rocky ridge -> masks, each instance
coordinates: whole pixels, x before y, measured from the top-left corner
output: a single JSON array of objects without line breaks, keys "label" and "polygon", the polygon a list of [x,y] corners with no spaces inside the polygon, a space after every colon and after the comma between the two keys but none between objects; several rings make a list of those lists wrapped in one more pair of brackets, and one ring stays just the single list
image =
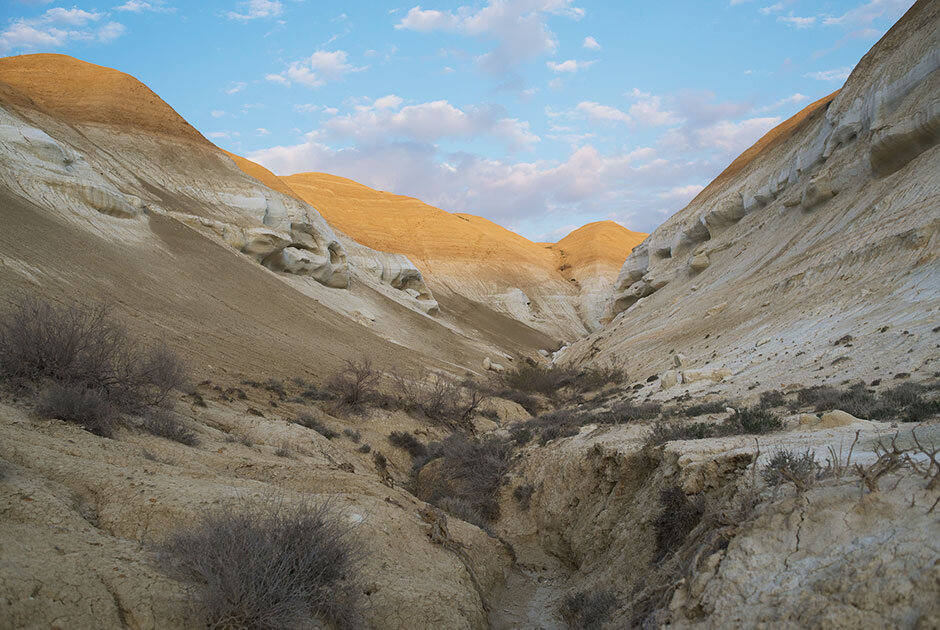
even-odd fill
[{"label": "rocky ridge", "polygon": [[918,3],[861,61],[840,91],[819,101],[768,134],[684,208],[659,227],[626,259],[607,307],[608,327],[579,341],[561,355],[561,361],[617,363],[640,375],[658,374],[663,388],[683,383],[689,391],[758,389],[793,384],[800,381],[928,375],[937,370],[938,352],[935,326],[940,302],[940,262],[938,242],[938,164],[940,68],[940,15],[935,3]]}]

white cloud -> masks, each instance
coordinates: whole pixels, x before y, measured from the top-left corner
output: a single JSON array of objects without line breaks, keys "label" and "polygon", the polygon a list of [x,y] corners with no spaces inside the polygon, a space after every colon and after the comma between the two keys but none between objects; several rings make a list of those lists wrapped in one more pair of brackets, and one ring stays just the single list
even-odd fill
[{"label": "white cloud", "polygon": [[475,11],[468,7],[460,7],[454,12],[426,9],[416,5],[396,24],[394,28],[426,32],[441,30],[455,32],[496,42],[496,48],[476,59],[483,68],[493,73],[502,73],[522,62],[541,55],[555,52],[558,44],[556,36],[548,27],[546,20],[549,15],[559,15],[578,20],[586,14],[583,9],[571,5],[571,0],[488,0],[487,5]]},{"label": "white cloud", "polygon": [[800,93],[795,93],[786,97],[785,97],[770,105],[761,108],[756,111],[764,112],[771,111],[780,107],[798,104],[810,98],[808,96]]},{"label": "white cloud", "polygon": [[594,121],[631,123],[630,116],[624,112],[614,107],[600,104],[595,102],[584,101],[579,103],[575,108],[576,111],[585,115]]},{"label": "white cloud", "polygon": [[229,84],[229,87],[224,91],[228,94],[235,94],[244,90],[249,84],[245,82],[233,82]]},{"label": "white cloud", "polygon": [[808,28],[814,25],[816,21],[816,16],[803,17],[795,16],[791,14],[787,16],[779,16],[776,20],[799,29]]},{"label": "white cloud", "polygon": [[265,128],[261,127],[260,127],[256,129],[256,131],[257,135],[264,136],[270,135],[271,132]]},{"label": "white cloud", "polygon": [[380,97],[373,102],[373,106],[377,109],[396,109],[403,103],[403,99],[395,95],[386,95],[388,96]]},{"label": "white cloud", "polygon": [[403,101],[398,96],[390,95],[376,100],[370,105],[357,105],[354,112],[327,120],[321,126],[324,134],[330,137],[349,139],[372,143],[391,138],[430,143],[443,139],[472,138],[482,135],[495,137],[514,149],[526,149],[541,139],[530,132],[528,123],[506,117],[502,109],[494,106],[472,106],[461,109],[444,100],[411,105],[398,109]]},{"label": "white cloud", "polygon": [[782,11],[785,6],[783,2],[776,2],[778,3],[761,8],[759,12],[764,15],[768,15],[772,13]]},{"label": "white cloud", "polygon": [[699,184],[692,184],[690,185],[679,186],[658,194],[659,198],[676,208],[681,208],[685,206],[700,192],[706,187]]},{"label": "white cloud", "polygon": [[837,17],[826,17],[823,21],[823,25],[837,25],[851,28],[870,25],[876,20],[882,18],[893,23],[914,4],[914,0],[871,0]]},{"label": "white cloud", "polygon": [[225,115],[225,111],[219,110],[213,110],[210,115],[214,118],[220,118],[224,116]]},{"label": "white cloud", "polygon": [[636,122],[649,126],[663,126],[675,124],[681,122],[679,116],[673,112],[661,110],[662,100],[660,96],[654,96],[634,88],[630,95],[639,100],[631,106],[629,112]]},{"label": "white cloud", "polygon": [[272,73],[266,75],[265,80],[289,86],[296,83],[312,88],[320,87],[329,80],[339,78],[349,73],[363,71],[366,67],[355,67],[347,62],[348,55],[344,50],[326,51],[317,51],[307,58],[291,62],[287,70],[276,74]]},{"label": "white cloud", "polygon": [[227,12],[226,16],[230,19],[245,21],[254,19],[279,16],[282,12],[283,6],[279,0],[246,0],[237,4],[244,11],[240,13],[232,11]]},{"label": "white cloud", "polygon": [[822,81],[845,81],[851,73],[852,67],[844,67],[835,69],[808,73],[803,76]]},{"label": "white cloud", "polygon": [[763,117],[747,119],[739,122],[723,121],[694,132],[699,147],[713,147],[724,151],[729,154],[738,154],[750,146],[782,120],[778,117]]},{"label": "white cloud", "polygon": [[148,1],[138,0],[127,0],[125,3],[114,7],[115,10],[136,13],[150,12],[165,13],[170,13],[175,12],[175,8],[165,6],[164,0],[152,0]]},{"label": "white cloud", "polygon": [[24,49],[51,48],[60,47],[72,42],[89,42],[108,43],[123,34],[125,27],[118,22],[108,22],[98,26],[104,14],[77,9],[52,8],[36,18],[21,18],[12,21],[5,31],[0,32],[0,51],[6,52],[16,49]]},{"label": "white cloud", "polygon": [[550,61],[546,63],[546,66],[554,72],[558,72],[575,73],[582,69],[587,68],[597,62],[595,61],[587,61],[567,60],[560,63]]},{"label": "white cloud", "polygon": [[601,46],[594,37],[590,36],[584,37],[584,39],[582,44],[583,48],[591,50],[600,50]]}]

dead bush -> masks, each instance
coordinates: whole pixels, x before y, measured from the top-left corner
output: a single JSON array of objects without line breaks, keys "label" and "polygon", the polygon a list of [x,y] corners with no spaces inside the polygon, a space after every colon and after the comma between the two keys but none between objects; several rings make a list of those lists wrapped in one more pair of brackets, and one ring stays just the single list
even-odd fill
[{"label": "dead bush", "polygon": [[472,381],[465,381],[462,385],[440,375],[427,373],[417,375],[405,373],[396,373],[392,375],[396,390],[397,401],[400,407],[411,412],[419,411],[427,418],[452,430],[472,428],[472,418],[486,398],[485,392]]},{"label": "dead bush", "polygon": [[[187,380],[187,369],[178,356],[162,345],[145,346],[130,338],[123,326],[113,319],[107,306],[54,305],[37,297],[25,295],[19,298],[10,310],[0,318],[0,379],[16,386],[34,386],[47,393],[47,406],[58,400],[60,409],[75,417],[82,416],[81,408],[88,410],[94,399],[104,398],[112,414],[135,413],[164,404],[173,389],[183,389]],[[93,420],[74,420],[85,425]]]},{"label": "dead bush", "polygon": [[720,432],[718,424],[683,422],[669,422],[664,421],[656,423],[651,427],[651,431],[646,440],[646,445],[652,447],[660,446],[672,441],[704,439],[717,436]]},{"label": "dead bush", "polygon": [[244,501],[205,514],[195,523],[171,536],[162,546],[162,556],[168,571],[195,584],[197,610],[208,627],[266,629],[307,628],[324,622],[341,629],[359,626],[357,576],[362,555],[350,526],[327,506],[306,502],[290,503],[280,498],[269,498],[256,505]]},{"label": "dead bush", "polygon": [[51,382],[41,389],[36,405],[37,412],[43,416],[55,418],[79,424],[87,430],[103,437],[112,437],[117,425],[115,413],[107,398],[106,392],[99,388],[89,388],[80,384]]},{"label": "dead bush", "polygon": [[298,416],[294,422],[314,431],[318,433],[329,440],[331,440],[339,435],[337,432],[329,428],[311,414],[307,412],[303,412]]},{"label": "dead bush", "polygon": [[704,513],[704,502],[700,496],[690,500],[678,486],[672,486],[660,492],[660,506],[662,511],[653,522],[656,538],[655,562],[661,560],[681,547],[687,536],[700,522]]},{"label": "dead bush", "polygon": [[662,407],[659,403],[651,402],[635,403],[631,400],[617,405],[609,412],[596,419],[598,421],[609,424],[621,424],[656,418],[662,411]]},{"label": "dead bush", "polygon": [[815,453],[809,450],[802,453],[785,449],[777,452],[770,458],[761,471],[761,477],[768,485],[775,487],[787,482],[792,482],[800,490],[807,488],[820,477],[821,470],[815,459]]},{"label": "dead bush", "polygon": [[198,446],[198,439],[195,433],[186,427],[184,423],[170,411],[165,409],[155,409],[145,415],[141,424],[141,428],[148,433],[174,441],[189,446]]},{"label": "dead bush", "polygon": [[787,405],[788,401],[785,395],[780,390],[769,390],[761,393],[760,396],[758,406],[765,409],[781,407]]},{"label": "dead bush", "polygon": [[536,488],[531,484],[522,484],[513,489],[513,496],[523,511],[527,511],[530,506],[531,498],[534,494]]},{"label": "dead bush", "polygon": [[380,379],[381,374],[372,367],[371,359],[365,357],[357,361],[347,361],[344,368],[335,374],[329,381],[328,387],[341,404],[356,407],[375,399],[378,393],[376,387]]},{"label": "dead bush", "polygon": [[553,365],[549,367],[533,363],[523,363],[514,368],[503,372],[500,377],[505,386],[512,389],[524,392],[540,394],[552,398],[558,395],[559,390],[571,384],[576,375],[571,369]]},{"label": "dead bush", "polygon": [[389,435],[388,440],[392,445],[401,448],[409,453],[413,459],[421,457],[427,453],[427,449],[425,445],[416,438],[413,434],[402,431],[394,431]]},{"label": "dead bush", "polygon": [[[414,461],[412,472],[412,483],[419,498],[440,507],[439,503],[447,497],[463,501],[487,522],[493,522],[499,515],[499,491],[509,466],[512,442],[491,436],[483,439],[469,439],[460,434],[454,434],[440,442],[428,444],[427,453]],[[434,468],[425,480],[421,475],[422,468],[434,463]]]},{"label": "dead bush", "polygon": [[713,414],[724,413],[729,404],[727,401],[714,401],[701,403],[687,407],[682,410],[682,414],[691,418],[706,414]]},{"label": "dead bush", "polygon": [[751,407],[738,410],[721,425],[720,431],[722,435],[746,434],[762,434],[781,429],[783,424],[779,417],[765,409],[758,407]]},{"label": "dead bush", "polygon": [[585,630],[595,630],[600,629],[618,607],[618,601],[616,595],[611,590],[598,590],[594,591],[581,591],[564,597],[560,611],[570,627]]}]

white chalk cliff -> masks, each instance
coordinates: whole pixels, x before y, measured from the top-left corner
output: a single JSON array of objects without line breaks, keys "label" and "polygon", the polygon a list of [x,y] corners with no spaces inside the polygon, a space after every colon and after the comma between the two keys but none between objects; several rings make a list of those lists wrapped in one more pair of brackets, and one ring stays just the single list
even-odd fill
[{"label": "white chalk cliff", "polygon": [[[940,311],[940,4],[918,3],[860,62],[840,91],[813,104],[772,131],[739,158],[688,205],[652,233],[625,261],[607,306],[607,327],[573,345],[560,357],[565,360],[611,362],[625,365],[636,377],[660,374],[663,378],[654,386],[745,390],[802,382],[934,373],[940,366],[938,325]],[[682,369],[675,369],[674,354],[684,354]]]}]

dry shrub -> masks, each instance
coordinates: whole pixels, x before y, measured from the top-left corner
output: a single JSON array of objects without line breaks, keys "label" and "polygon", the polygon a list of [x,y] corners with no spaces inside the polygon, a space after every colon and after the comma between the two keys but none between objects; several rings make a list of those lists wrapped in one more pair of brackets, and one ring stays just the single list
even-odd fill
[{"label": "dry shrub", "polygon": [[419,411],[427,418],[452,430],[472,428],[472,418],[486,398],[484,392],[471,381],[465,381],[462,385],[440,375],[427,373],[418,375],[406,373],[396,373],[391,376],[395,386],[398,405],[407,411],[413,412]]},{"label": "dry shrub", "polygon": [[721,425],[721,431],[722,435],[747,434],[762,434],[781,429],[783,424],[779,417],[765,409],[758,407],[752,407],[738,410]]},{"label": "dry shrub", "polygon": [[687,407],[682,410],[682,414],[691,418],[706,414],[711,414],[724,413],[729,404],[725,401],[714,401],[701,403]]},{"label": "dry shrub", "polygon": [[339,434],[326,426],[311,414],[307,412],[303,412],[296,418],[294,422],[318,433],[329,440],[331,440],[339,435]]},{"label": "dry shrub", "polygon": [[418,458],[424,456],[427,452],[426,446],[416,438],[413,434],[402,431],[394,431],[389,435],[388,440],[392,445],[406,450],[410,454],[412,458]]},{"label": "dry shrub", "polygon": [[700,522],[704,513],[704,503],[701,497],[690,500],[678,486],[672,486],[660,492],[660,505],[662,510],[653,523],[657,541],[655,556],[655,561],[661,560],[678,549],[683,543],[688,535]]},{"label": "dry shrub", "polygon": [[375,399],[378,393],[376,388],[380,379],[380,373],[373,368],[371,361],[367,356],[357,361],[346,361],[345,367],[335,374],[329,381],[328,387],[342,405],[357,407]]},{"label": "dry shrub", "polygon": [[[491,436],[481,439],[469,439],[460,434],[453,434],[441,442],[435,442],[428,445],[427,454],[415,460],[412,469],[415,491],[419,498],[446,510],[445,498],[459,499],[475,512],[486,522],[493,522],[499,515],[499,492],[510,464],[511,442]],[[421,475],[422,469],[430,464],[434,464],[428,479]]]},{"label": "dry shrub", "polygon": [[148,412],[143,418],[141,427],[149,433],[161,437],[189,446],[195,446],[199,443],[196,434],[185,426],[185,424],[170,411],[165,409],[155,409]]},{"label": "dry shrub", "polygon": [[570,369],[554,365],[549,367],[538,364],[523,363],[513,369],[504,371],[501,375],[501,379],[506,387],[524,392],[541,394],[550,397],[555,397],[560,389],[570,384],[575,375]]},{"label": "dry shrub", "polygon": [[16,386],[32,386],[40,392],[40,411],[80,423],[98,433],[107,434],[113,429],[115,416],[122,413],[138,413],[167,403],[172,390],[184,388],[188,375],[187,368],[177,355],[162,345],[145,346],[129,337],[124,327],[114,320],[107,306],[55,305],[34,296],[19,296],[11,309],[0,318],[0,379]]},{"label": "dry shrub", "polygon": [[196,604],[207,627],[220,629],[249,628],[263,630],[316,627],[318,622],[341,628],[358,627],[357,575],[361,561],[361,552],[349,525],[326,505],[316,505],[305,501],[291,503],[279,498],[268,498],[256,505],[243,501],[205,514],[193,525],[178,532],[162,545],[163,558],[169,572],[195,584]]},{"label": "dry shrub", "polygon": [[117,418],[104,392],[99,389],[91,389],[82,385],[52,382],[42,389],[36,402],[36,411],[43,416],[55,418],[78,424],[93,433],[106,437],[112,437],[117,425]]},{"label": "dry shrub", "polygon": [[801,453],[791,450],[785,449],[777,452],[770,458],[761,471],[761,477],[770,486],[777,486],[787,482],[792,482],[801,490],[806,488],[819,478],[822,471],[816,461],[814,452],[809,450]]},{"label": "dry shrub", "polygon": [[664,421],[655,423],[646,439],[646,445],[651,447],[660,446],[672,441],[704,439],[718,435],[720,425],[704,423],[666,422]]},{"label": "dry shrub", "polygon": [[513,489],[513,496],[523,511],[527,511],[530,506],[531,498],[535,492],[535,487],[531,484],[522,484]]},{"label": "dry shrub", "polygon": [[601,628],[618,606],[618,599],[611,590],[597,590],[595,591],[582,591],[566,596],[561,605],[561,612],[570,627],[587,630],[596,630]]}]

